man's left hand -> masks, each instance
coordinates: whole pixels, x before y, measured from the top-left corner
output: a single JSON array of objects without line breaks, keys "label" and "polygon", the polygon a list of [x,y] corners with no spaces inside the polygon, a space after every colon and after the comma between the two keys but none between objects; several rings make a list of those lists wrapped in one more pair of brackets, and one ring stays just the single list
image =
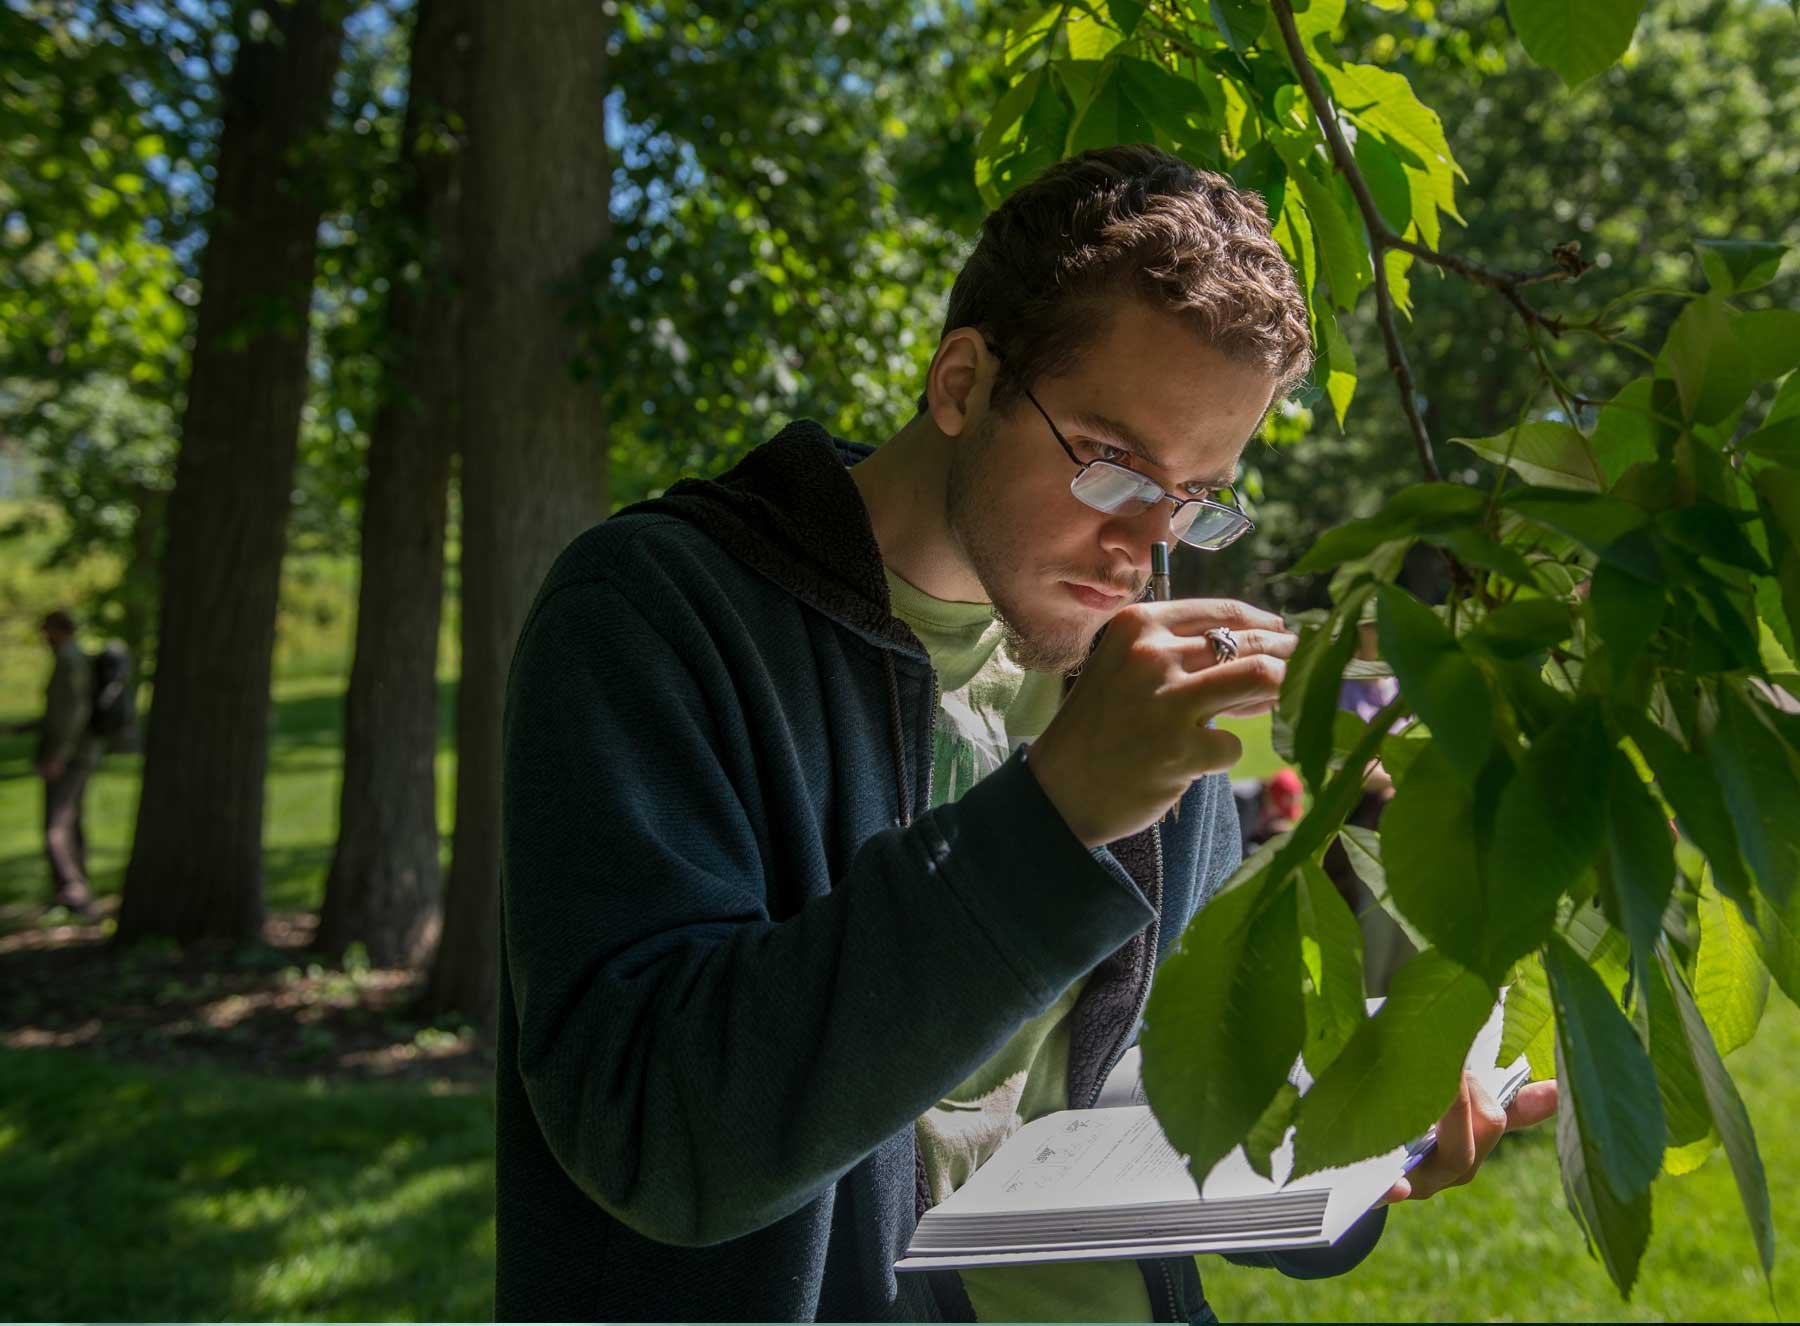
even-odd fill
[{"label": "man's left hand", "polygon": [[60,757],[52,757],[39,762],[38,769],[41,777],[46,781],[54,781],[61,776],[64,769],[65,761]]},{"label": "man's left hand", "polygon": [[1470,1183],[1503,1134],[1510,1130],[1533,1126],[1551,1117],[1557,1110],[1558,1086],[1555,1080],[1527,1084],[1504,1110],[1470,1072],[1465,1070],[1457,1099],[1438,1124],[1436,1147],[1407,1175],[1396,1181],[1382,1201],[1387,1203],[1428,1198],[1443,1189]]}]

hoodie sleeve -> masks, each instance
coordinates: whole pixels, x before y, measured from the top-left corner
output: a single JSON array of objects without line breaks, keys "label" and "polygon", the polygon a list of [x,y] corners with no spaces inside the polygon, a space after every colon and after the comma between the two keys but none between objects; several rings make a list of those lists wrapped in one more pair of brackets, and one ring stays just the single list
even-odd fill
[{"label": "hoodie sleeve", "polygon": [[654,625],[635,605],[659,596],[595,580],[557,589],[539,603],[514,656],[504,740],[502,936],[518,1015],[518,1066],[537,1123],[559,1163],[596,1204],[641,1234],[670,1244],[705,1245],[744,1235],[799,1209],[960,1082],[1014,1031],[1149,921],[1152,910],[1122,869],[1084,850],[1017,756],[958,801],[868,839],[828,891],[778,923],[768,913],[772,864],[762,846],[811,808],[765,807],[724,745],[744,695],[691,617],[669,612]]}]

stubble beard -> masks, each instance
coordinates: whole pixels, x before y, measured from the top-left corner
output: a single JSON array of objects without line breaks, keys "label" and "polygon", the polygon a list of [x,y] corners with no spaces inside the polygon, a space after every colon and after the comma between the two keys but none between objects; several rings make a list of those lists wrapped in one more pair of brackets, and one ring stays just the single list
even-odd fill
[{"label": "stubble beard", "polygon": [[990,413],[977,428],[976,432],[954,444],[947,474],[946,508],[949,530],[977,575],[1002,627],[1002,647],[1011,660],[1024,670],[1062,675],[1077,671],[1087,656],[1100,622],[1058,618],[1041,609],[1034,614],[1025,601],[1030,590],[1050,584],[1049,575],[1028,563],[1031,538],[1002,502],[1003,476],[994,472],[996,417]]}]

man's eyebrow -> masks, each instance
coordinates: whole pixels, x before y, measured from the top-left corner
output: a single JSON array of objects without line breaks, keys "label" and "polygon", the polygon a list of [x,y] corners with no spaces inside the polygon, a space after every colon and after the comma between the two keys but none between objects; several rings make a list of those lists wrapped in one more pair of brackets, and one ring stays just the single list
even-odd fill
[{"label": "man's eyebrow", "polygon": [[[1167,471],[1171,467],[1158,457],[1140,433],[1124,422],[1103,414],[1090,411],[1072,411],[1069,416],[1069,423],[1077,429],[1096,434],[1130,452],[1159,469]],[[1208,487],[1229,487],[1236,481],[1235,469],[1229,472],[1189,480]]]}]

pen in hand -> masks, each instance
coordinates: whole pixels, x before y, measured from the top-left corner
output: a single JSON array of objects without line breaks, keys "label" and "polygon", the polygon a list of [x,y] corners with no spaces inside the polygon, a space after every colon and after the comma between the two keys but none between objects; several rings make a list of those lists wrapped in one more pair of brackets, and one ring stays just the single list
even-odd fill
[{"label": "pen in hand", "polygon": [[[1168,542],[1158,541],[1151,544],[1150,564],[1151,568],[1150,581],[1152,600],[1159,602],[1171,601],[1172,595]],[[1180,801],[1178,797],[1170,812],[1172,822],[1179,822]]]}]

